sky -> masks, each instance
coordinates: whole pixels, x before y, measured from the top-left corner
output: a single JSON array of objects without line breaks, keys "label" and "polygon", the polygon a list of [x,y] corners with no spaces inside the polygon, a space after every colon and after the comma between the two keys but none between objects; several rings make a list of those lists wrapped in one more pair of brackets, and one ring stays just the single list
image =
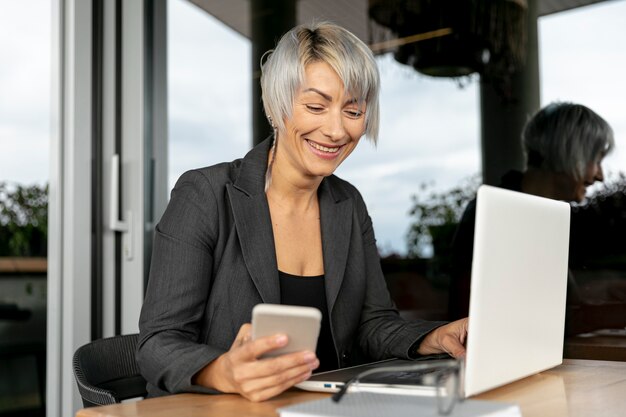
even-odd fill
[{"label": "sky", "polygon": [[[447,190],[480,171],[480,150],[479,96],[476,76],[463,81],[463,88],[456,80],[427,77],[395,62],[390,54],[378,57],[381,74],[381,131],[377,148],[364,140],[335,173],[354,184],[362,193],[370,212],[382,254],[406,252],[405,236],[410,222],[411,195],[419,192],[420,185],[426,183],[436,190]],[[215,19],[184,0],[168,0],[169,181],[166,187],[171,188],[178,177],[186,170],[242,157],[251,146],[250,42]],[[614,0],[541,18],[539,24],[541,87],[541,105],[557,100],[580,102],[595,110],[613,126],[617,142],[616,151],[605,159],[605,171],[626,171],[626,114],[624,110],[626,59],[623,42],[626,38],[626,0]],[[0,2],[0,121],[0,180],[24,183],[43,183],[48,179],[50,86],[50,6],[47,0],[25,0],[18,2]]]},{"label": "sky", "polygon": [[51,9],[49,0],[27,0],[19,2],[0,0],[0,181],[10,181],[24,183],[46,183],[48,177],[50,137],[50,96],[51,82],[50,67]]}]

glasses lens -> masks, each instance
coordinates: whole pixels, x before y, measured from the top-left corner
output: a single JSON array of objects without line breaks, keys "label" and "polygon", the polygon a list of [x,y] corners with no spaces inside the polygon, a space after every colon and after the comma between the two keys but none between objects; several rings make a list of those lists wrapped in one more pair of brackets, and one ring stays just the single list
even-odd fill
[{"label": "glasses lens", "polygon": [[437,386],[437,393],[438,409],[440,414],[447,415],[451,412],[457,400],[458,392],[458,377],[456,372],[445,372],[438,375]]}]

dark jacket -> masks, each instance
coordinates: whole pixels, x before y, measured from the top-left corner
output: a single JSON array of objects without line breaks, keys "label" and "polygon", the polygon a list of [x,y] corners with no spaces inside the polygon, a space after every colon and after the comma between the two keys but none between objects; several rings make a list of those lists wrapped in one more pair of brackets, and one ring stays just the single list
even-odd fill
[{"label": "dark jacket", "polygon": [[[136,358],[146,380],[150,396],[181,392],[214,392],[191,384],[192,377],[207,364],[229,349],[241,325],[251,321],[251,309],[258,303],[280,303],[278,271],[269,209],[264,189],[264,179],[270,142],[265,141],[250,151],[244,158],[183,174],[173,190],[167,209],[156,228],[149,283],[140,318],[140,338]],[[333,175],[323,180],[318,191],[320,210],[326,294],[332,333],[340,367],[351,365],[360,360],[359,351],[372,360],[393,357],[407,358],[412,345],[442,322],[408,321],[401,320],[389,295],[381,269],[371,221],[361,196],[353,186]]]}]

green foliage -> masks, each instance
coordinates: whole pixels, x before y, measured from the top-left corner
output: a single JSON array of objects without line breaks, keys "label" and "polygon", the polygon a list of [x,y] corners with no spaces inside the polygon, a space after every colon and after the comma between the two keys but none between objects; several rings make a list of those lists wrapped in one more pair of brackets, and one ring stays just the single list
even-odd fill
[{"label": "green foliage", "polygon": [[463,180],[460,184],[448,190],[440,191],[433,190],[434,184],[421,183],[418,194],[412,196],[413,205],[409,213],[412,220],[407,235],[408,256],[413,257],[429,257],[432,251],[436,257],[449,255],[452,240],[458,223],[468,202],[474,198],[481,181],[481,176],[477,174]]},{"label": "green foliage", "polygon": [[[608,174],[604,183],[595,190],[583,204],[573,204],[570,257],[573,261],[588,262],[606,257],[617,258],[623,263],[625,259],[626,245],[626,174],[622,172],[615,174]],[[412,220],[407,235],[407,245],[409,257],[427,258],[434,255],[439,264],[446,265],[451,254],[451,245],[457,225],[468,202],[474,198],[481,181],[480,175],[475,175],[464,180],[458,185],[450,189],[442,191],[434,191],[434,184],[421,184],[418,193],[412,197],[413,203],[410,214]]]},{"label": "green foliage", "polygon": [[48,186],[11,184],[0,182],[0,256],[45,256],[47,252],[48,195]]}]

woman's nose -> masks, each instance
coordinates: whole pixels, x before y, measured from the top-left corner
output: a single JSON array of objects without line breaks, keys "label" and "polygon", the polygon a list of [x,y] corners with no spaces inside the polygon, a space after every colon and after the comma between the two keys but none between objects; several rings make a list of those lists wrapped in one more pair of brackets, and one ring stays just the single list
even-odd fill
[{"label": "woman's nose", "polygon": [[329,112],[325,124],[323,133],[332,141],[338,141],[344,138],[346,134],[343,118],[341,112]]},{"label": "woman's nose", "polygon": [[604,180],[604,178],[602,166],[600,162],[598,162],[596,168],[596,173],[594,179],[597,181],[603,182]]}]

